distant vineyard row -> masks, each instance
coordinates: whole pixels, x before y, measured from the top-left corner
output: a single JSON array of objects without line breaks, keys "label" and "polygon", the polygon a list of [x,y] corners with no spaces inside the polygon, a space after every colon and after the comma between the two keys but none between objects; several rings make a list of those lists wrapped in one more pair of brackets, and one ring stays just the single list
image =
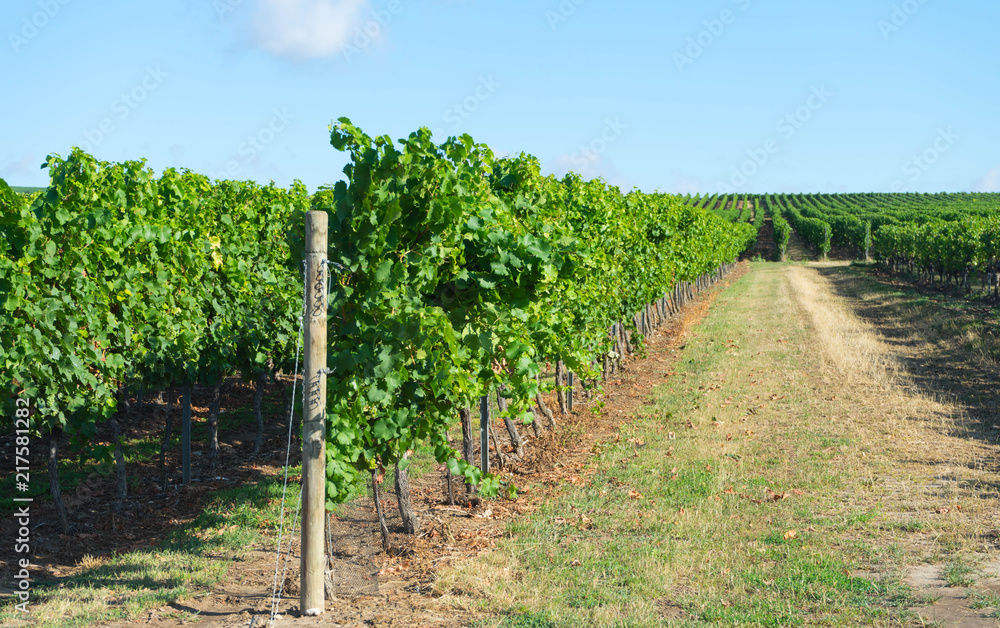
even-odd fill
[{"label": "distant vineyard row", "polygon": [[750,205],[773,217],[776,243],[783,256],[789,225],[820,254],[825,256],[835,246],[859,258],[873,257],[893,271],[916,273],[927,280],[960,283],[968,287],[971,275],[978,275],[985,288],[997,289],[996,275],[1000,272],[1000,194],[988,193],[893,194],[870,193],[866,194],[794,194],[689,196],[682,199],[687,205],[706,208],[732,221],[745,219],[738,209]]}]

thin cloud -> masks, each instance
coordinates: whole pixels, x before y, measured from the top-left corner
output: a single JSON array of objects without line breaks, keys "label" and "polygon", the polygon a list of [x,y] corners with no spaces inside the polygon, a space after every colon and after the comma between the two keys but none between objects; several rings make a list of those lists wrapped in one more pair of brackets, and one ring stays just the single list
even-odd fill
[{"label": "thin cloud", "polygon": [[579,151],[571,154],[567,153],[559,156],[549,162],[549,168],[559,178],[571,172],[580,175],[586,179],[601,177],[607,179],[607,175],[612,174],[613,168],[600,153]]},{"label": "thin cloud", "polygon": [[691,178],[680,175],[675,175],[676,179],[669,188],[669,193],[679,195],[693,195],[702,193],[706,187],[698,178]]},{"label": "thin cloud", "polygon": [[0,178],[5,178],[25,175],[31,173],[39,169],[39,164],[41,160],[37,159],[34,153],[28,152],[19,157],[9,157],[0,167]]},{"label": "thin cloud", "polygon": [[563,154],[543,164],[543,172],[550,172],[560,178],[571,172],[579,175],[585,180],[600,178],[610,185],[619,187],[623,192],[627,192],[632,188],[629,180],[621,174],[611,161],[604,158],[603,154],[578,152],[571,154]]},{"label": "thin cloud", "polygon": [[275,55],[304,59],[326,57],[338,54],[361,27],[364,13],[369,5],[369,0],[260,0],[255,16],[256,44]]},{"label": "thin cloud", "polygon": [[993,169],[977,182],[976,187],[976,191],[981,192],[1000,192],[1000,166]]}]

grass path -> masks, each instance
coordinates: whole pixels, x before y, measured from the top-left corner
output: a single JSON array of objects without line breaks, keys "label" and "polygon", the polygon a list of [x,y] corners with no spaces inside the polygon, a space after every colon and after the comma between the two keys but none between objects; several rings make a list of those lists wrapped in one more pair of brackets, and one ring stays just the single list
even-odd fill
[{"label": "grass path", "polygon": [[[488,613],[481,626],[845,626],[996,625],[991,575],[998,575],[996,541],[998,485],[996,437],[970,432],[968,412],[962,402],[917,385],[887,334],[915,308],[929,316],[931,304],[912,304],[841,265],[754,264],[754,270],[720,295],[706,318],[679,353],[652,342],[644,381],[655,383],[648,406],[622,426],[615,439],[597,448],[575,484],[555,490],[535,514],[510,525],[507,539],[498,550],[443,574],[437,588],[446,602]],[[910,333],[908,352],[940,351],[945,337],[926,338]],[[858,317],[862,310],[879,316]]]}]

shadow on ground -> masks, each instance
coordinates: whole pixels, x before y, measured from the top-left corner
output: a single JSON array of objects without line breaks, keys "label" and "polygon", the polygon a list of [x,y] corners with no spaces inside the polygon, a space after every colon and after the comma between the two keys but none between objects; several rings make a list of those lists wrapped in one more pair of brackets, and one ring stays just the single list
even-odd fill
[{"label": "shadow on ground", "polygon": [[814,267],[822,276],[829,280],[836,294],[847,300],[860,318],[873,326],[893,352],[908,375],[915,392],[952,403],[965,414],[952,427],[952,435],[980,440],[994,446],[1000,439],[1000,406],[997,394],[998,365],[993,357],[1000,348],[1000,319],[994,307],[958,298],[952,299],[921,292],[918,286],[909,286],[874,276],[864,267],[842,265]]}]

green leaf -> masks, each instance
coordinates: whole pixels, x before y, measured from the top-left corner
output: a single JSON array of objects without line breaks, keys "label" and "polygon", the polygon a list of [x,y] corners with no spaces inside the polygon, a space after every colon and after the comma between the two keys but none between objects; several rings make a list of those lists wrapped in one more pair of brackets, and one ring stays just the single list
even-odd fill
[{"label": "green leaf", "polygon": [[372,429],[372,434],[379,440],[385,442],[390,440],[396,436],[396,431],[392,425],[384,418],[377,420]]}]

